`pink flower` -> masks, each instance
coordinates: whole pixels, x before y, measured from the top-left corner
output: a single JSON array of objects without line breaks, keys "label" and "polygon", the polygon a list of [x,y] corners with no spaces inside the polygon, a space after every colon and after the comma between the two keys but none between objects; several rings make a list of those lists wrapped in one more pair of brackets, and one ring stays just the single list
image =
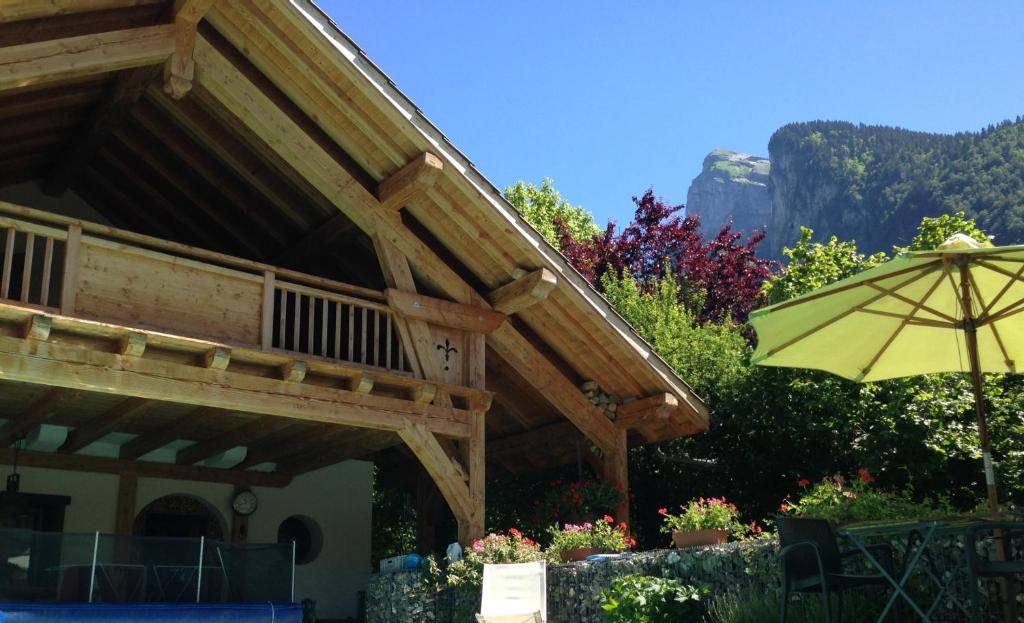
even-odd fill
[{"label": "pink flower", "polygon": [[797,483],[799,487],[804,488],[808,487],[811,483],[808,479],[800,479]]},{"label": "pink flower", "polygon": [[789,510],[789,506],[785,503],[782,503],[780,506],[780,511],[782,512],[786,512]]},{"label": "pink flower", "polygon": [[662,507],[657,511],[659,515],[666,516],[668,515],[668,509],[664,507]]},{"label": "pink flower", "polygon": [[603,519],[606,523],[610,524],[614,523],[614,518],[608,515],[604,515]]}]

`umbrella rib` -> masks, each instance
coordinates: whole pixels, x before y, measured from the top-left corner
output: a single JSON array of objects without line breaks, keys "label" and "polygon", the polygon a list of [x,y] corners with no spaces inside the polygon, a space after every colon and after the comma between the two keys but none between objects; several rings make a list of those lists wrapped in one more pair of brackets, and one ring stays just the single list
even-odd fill
[{"label": "umbrella rib", "polygon": [[[873,283],[868,284],[868,286],[886,294],[896,299],[915,307],[914,311],[910,314],[916,313],[917,309],[923,309],[928,312],[952,322],[956,322],[956,319],[951,316],[929,306],[925,305],[918,308],[918,302],[889,289],[884,288]],[[940,282],[942,278],[940,275]]]},{"label": "umbrella rib", "polygon": [[[1024,264],[1015,274],[1010,276],[1010,278],[995,297],[983,310],[979,315],[979,319],[987,318],[989,314],[998,302],[1013,285],[1017,281],[1024,282],[1021,275],[1024,275]],[[995,267],[988,266],[985,262],[979,262],[979,264],[991,270]],[[995,272],[1002,272],[997,270]]]},{"label": "umbrella rib", "polygon": [[[909,319],[909,324],[939,328],[953,329],[958,328],[958,324],[951,322],[946,322],[915,317]],[[904,314],[879,310],[869,309],[858,309],[857,312],[899,319],[904,319],[908,317]]]},{"label": "umbrella rib", "polygon": [[1024,311],[1024,299],[1021,299],[1007,306],[995,313],[977,322],[977,325],[980,326],[1002,320],[1021,311]]},{"label": "umbrella rib", "polygon": [[[778,346],[772,349],[765,354],[764,358],[772,356],[828,326],[873,303],[885,296],[885,293],[880,293],[855,306],[850,308]],[[936,263],[926,265],[922,267],[917,267],[922,271],[903,282],[896,287],[904,287],[923,278],[940,267],[940,264]],[[861,282],[856,285],[862,285]]]},{"label": "umbrella rib", "polygon": [[[954,293],[957,293],[959,290],[954,280],[952,275],[952,271],[945,270],[945,275],[949,278],[949,283]],[[963,301],[962,301],[960,296],[954,296],[962,313],[965,317],[969,315],[968,311],[964,307]]]},{"label": "umbrella rib", "polygon": [[873,367],[888,349],[898,336],[910,322],[918,311],[925,307],[925,303],[943,281],[945,274],[949,272],[949,264],[944,262],[943,271],[918,302],[914,303],[914,307],[908,315],[904,317],[900,324],[896,328],[882,347],[862,370],[858,381],[862,379],[868,375]]},{"label": "umbrella rib", "polygon": [[[925,271],[933,267],[935,263],[928,263],[916,266],[913,266],[890,273],[883,274],[866,280],[842,286],[823,292],[814,292],[780,303],[773,307],[768,308],[770,313],[820,298],[840,293],[853,288],[872,283],[879,280],[888,279],[908,273],[916,271]],[[902,287],[907,284],[901,284],[897,287]]]}]

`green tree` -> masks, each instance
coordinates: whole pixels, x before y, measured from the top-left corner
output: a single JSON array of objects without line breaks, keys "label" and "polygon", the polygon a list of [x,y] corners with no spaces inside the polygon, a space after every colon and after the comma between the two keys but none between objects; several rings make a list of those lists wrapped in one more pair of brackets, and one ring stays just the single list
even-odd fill
[{"label": "green tree", "polygon": [[812,242],[813,230],[807,227],[801,227],[801,238],[793,248],[785,247],[782,253],[789,259],[786,269],[764,284],[764,290],[770,303],[774,304],[806,293],[834,282],[851,276],[861,271],[882,263],[888,259],[885,253],[880,252],[867,257],[858,251],[855,241],[841,241],[833,235],[827,243]]},{"label": "green tree", "polygon": [[557,248],[561,249],[561,237],[557,222],[564,222],[575,240],[587,240],[600,233],[589,211],[581,206],[574,206],[568,201],[562,198],[559,192],[554,188],[552,179],[544,178],[539,186],[521,181],[505,189],[505,198],[552,244]]}]

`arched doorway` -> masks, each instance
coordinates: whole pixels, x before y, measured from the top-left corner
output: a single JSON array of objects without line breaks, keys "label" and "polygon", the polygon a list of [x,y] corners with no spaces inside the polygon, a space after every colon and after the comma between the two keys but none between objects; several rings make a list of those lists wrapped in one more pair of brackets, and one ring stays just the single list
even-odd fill
[{"label": "arched doorway", "polygon": [[196,538],[204,537],[208,539],[223,540],[225,532],[224,522],[217,511],[202,499],[184,494],[175,494],[161,497],[148,504],[138,513],[133,526],[133,534],[137,536],[157,537]]}]

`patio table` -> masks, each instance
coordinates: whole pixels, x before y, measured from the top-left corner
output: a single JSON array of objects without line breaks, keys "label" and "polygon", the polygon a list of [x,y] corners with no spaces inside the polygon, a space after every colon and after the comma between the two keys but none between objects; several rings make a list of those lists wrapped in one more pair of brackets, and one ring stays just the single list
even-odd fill
[{"label": "patio table", "polygon": [[[944,597],[950,599],[964,614],[968,620],[972,618],[969,611],[962,601],[950,592],[949,587],[957,572],[966,571],[962,566],[954,570],[950,576],[944,579],[935,565],[931,549],[937,537],[960,535],[971,525],[975,525],[978,521],[966,521],[926,520],[900,523],[878,523],[851,525],[837,532],[848,539],[863,555],[865,560],[879,572],[892,585],[893,591],[877,621],[882,621],[895,604],[898,597],[902,598],[921,620],[930,623],[932,615]],[[867,546],[868,539],[880,539],[904,541],[903,574],[890,574],[872,554]],[[908,581],[919,569],[939,591],[925,611],[906,591]],[[899,580],[892,575],[900,575]]]}]

